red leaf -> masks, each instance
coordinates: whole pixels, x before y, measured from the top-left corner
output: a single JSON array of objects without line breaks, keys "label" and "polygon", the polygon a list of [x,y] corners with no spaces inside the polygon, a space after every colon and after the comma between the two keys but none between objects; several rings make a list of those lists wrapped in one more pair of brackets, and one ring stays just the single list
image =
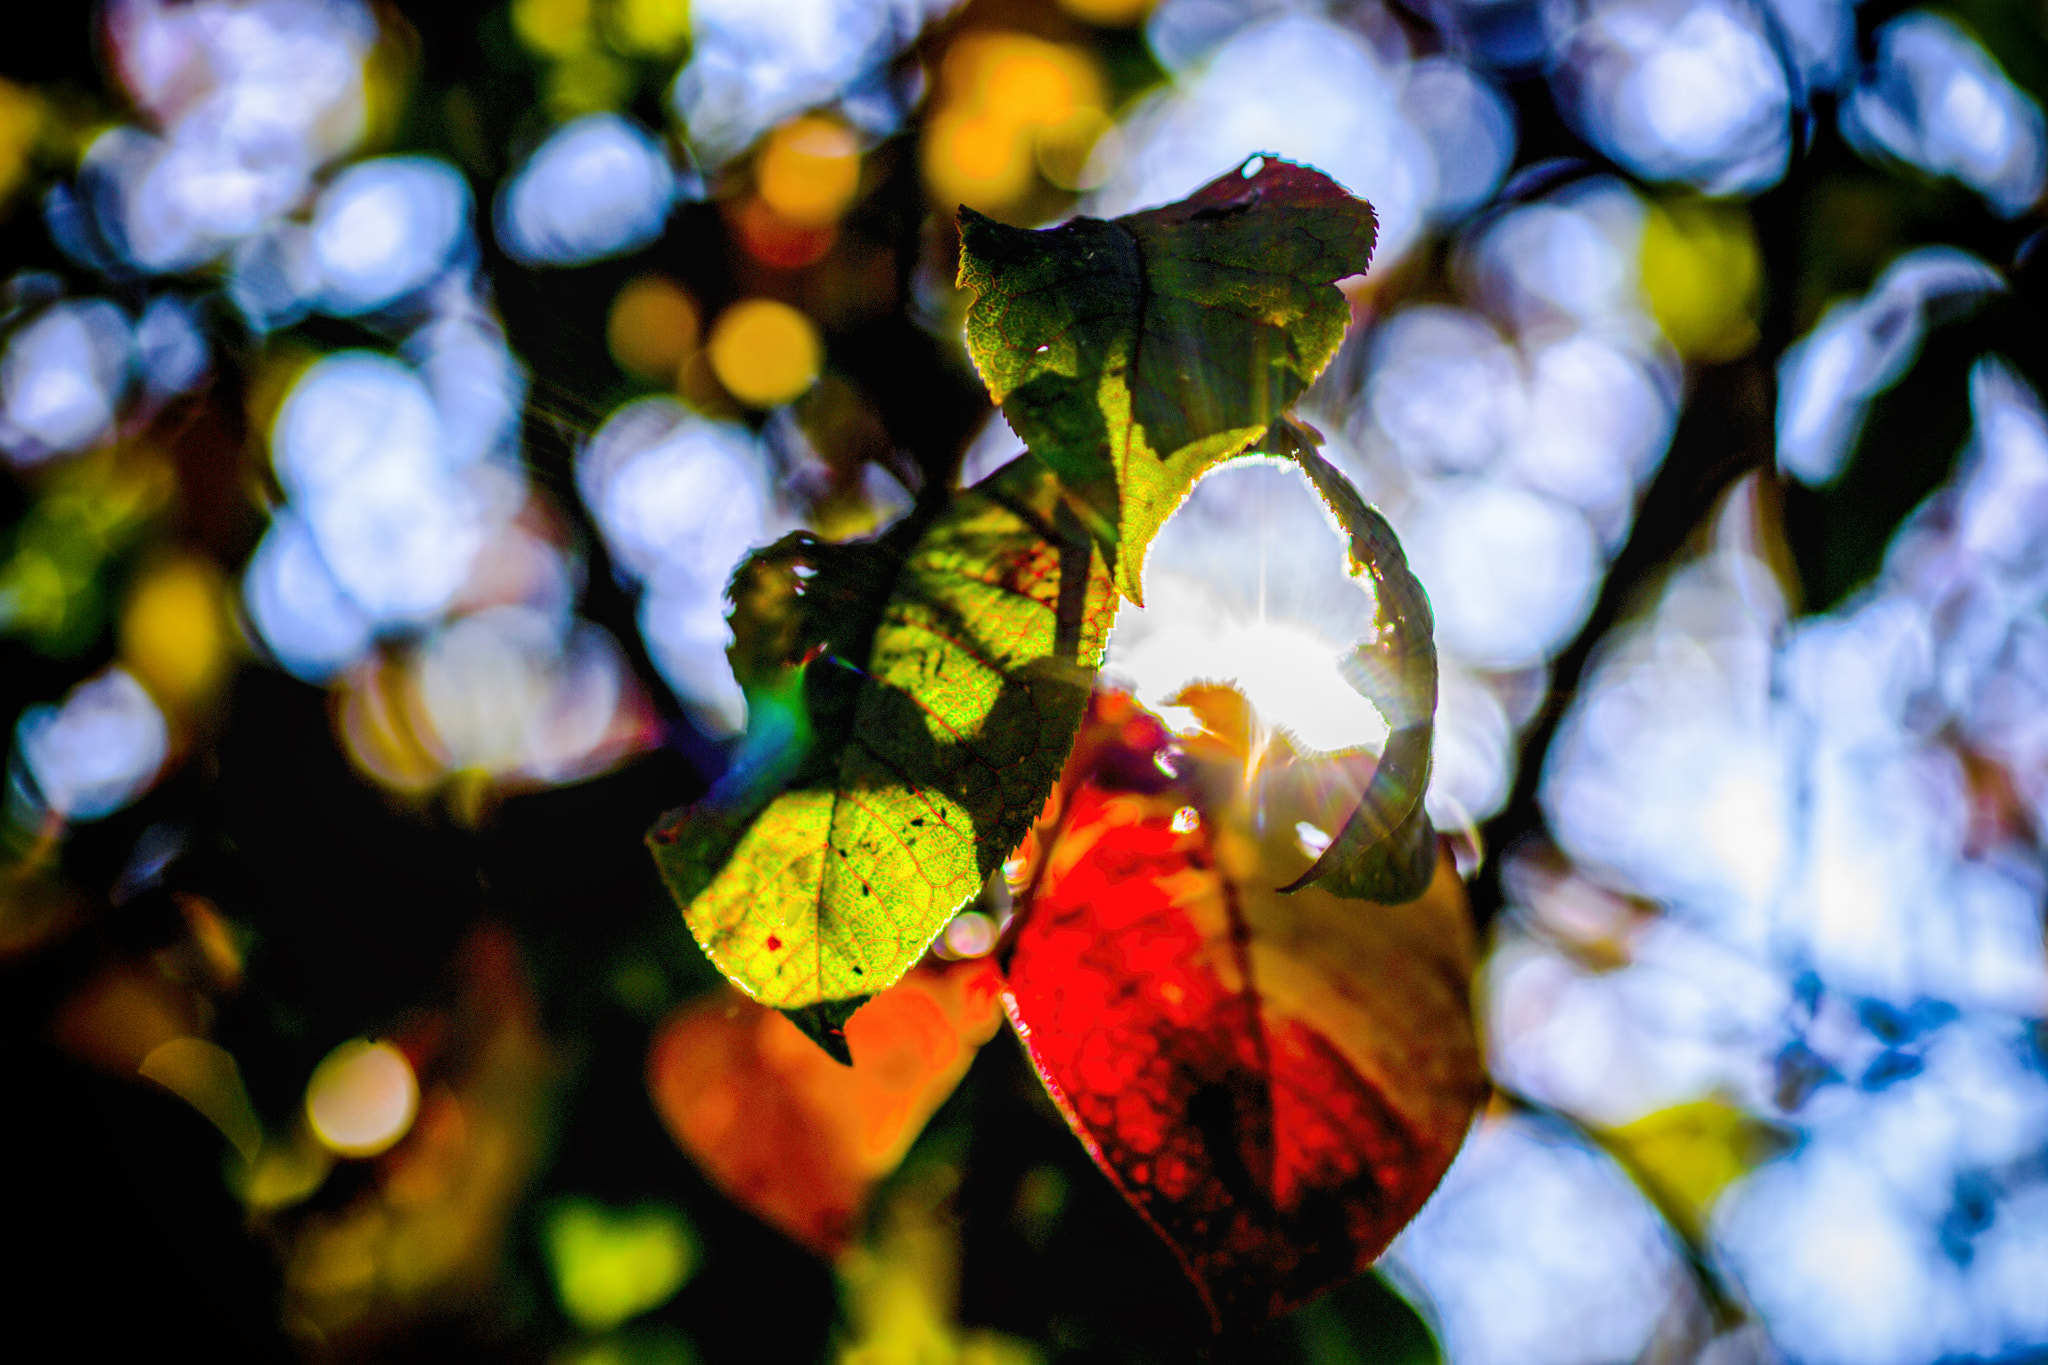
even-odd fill
[{"label": "red leaf", "polygon": [[836,1255],[850,1243],[875,1182],[898,1165],[926,1121],[957,1085],[975,1054],[1000,1025],[999,975],[986,960],[917,968],[855,1012],[844,1027],[853,1065],[836,1063],[782,1014],[727,989],[681,1009],[660,1027],[650,1049],[647,1080],[657,1108],[674,1139],[727,1194],[777,1228],[824,1255]]},{"label": "red leaf", "polygon": [[1312,859],[1296,835],[1297,821],[1332,830],[1355,803],[1369,771],[1354,760],[1300,761],[1278,739],[1263,743],[1235,693],[1190,697],[1215,732],[1169,755],[1161,728],[1136,722],[1127,698],[1100,702],[1085,732],[1063,810],[1037,832],[1036,860],[1010,966],[1006,1005],[1049,1091],[1090,1154],[1181,1258],[1221,1329],[1255,1327],[1363,1270],[1426,1200],[1454,1156],[1485,1089],[1467,993],[1475,949],[1463,889],[1447,855],[1422,899],[1392,908],[1309,890],[1279,893]]}]

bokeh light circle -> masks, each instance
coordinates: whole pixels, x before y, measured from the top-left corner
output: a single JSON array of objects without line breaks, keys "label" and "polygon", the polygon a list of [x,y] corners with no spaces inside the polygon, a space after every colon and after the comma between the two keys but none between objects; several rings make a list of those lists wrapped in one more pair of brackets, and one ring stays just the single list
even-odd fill
[{"label": "bokeh light circle", "polygon": [[803,394],[818,377],[822,361],[822,345],[814,324],[799,310],[773,300],[758,298],[739,302],[722,314],[714,325],[709,344],[710,360],[716,377],[734,397],[751,406],[765,408],[787,402]]},{"label": "bokeh light circle", "polygon": [[338,1045],[315,1069],[307,1085],[304,1110],[315,1137],[326,1147],[343,1157],[373,1157],[393,1147],[409,1131],[418,1108],[419,1088],[413,1068],[403,1053],[389,1043],[357,1039]]}]

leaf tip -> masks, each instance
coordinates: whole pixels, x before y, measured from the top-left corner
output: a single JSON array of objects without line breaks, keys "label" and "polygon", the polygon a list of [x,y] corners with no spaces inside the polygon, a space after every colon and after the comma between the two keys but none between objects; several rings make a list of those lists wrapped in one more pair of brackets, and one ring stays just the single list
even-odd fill
[{"label": "leaf tip", "polygon": [[1391,906],[1412,903],[1427,892],[1436,874],[1439,841],[1435,828],[1420,804],[1402,825],[1370,843],[1340,836],[1302,875],[1278,890],[1287,895],[1313,887],[1337,896]]},{"label": "leaf tip", "polygon": [[1118,592],[1134,606],[1143,609],[1144,605],[1142,594],[1142,564],[1133,564],[1130,557],[1121,557],[1112,566],[1114,584]]},{"label": "leaf tip", "polygon": [[845,1025],[852,1015],[872,998],[869,994],[840,1000],[822,1001],[796,1008],[779,1011],[838,1063],[851,1067],[853,1061],[845,1033]]},{"label": "leaf tip", "polygon": [[979,293],[986,282],[987,271],[980,266],[978,258],[985,250],[982,244],[991,231],[1002,226],[996,221],[962,203],[957,209],[956,224],[960,245],[955,287],[962,289],[972,288]]}]

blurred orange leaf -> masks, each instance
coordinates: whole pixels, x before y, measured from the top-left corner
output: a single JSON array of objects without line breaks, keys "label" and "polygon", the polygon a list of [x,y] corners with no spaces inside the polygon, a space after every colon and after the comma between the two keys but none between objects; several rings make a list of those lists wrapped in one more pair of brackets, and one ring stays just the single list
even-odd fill
[{"label": "blurred orange leaf", "polygon": [[844,1027],[851,1067],[835,1062],[782,1014],[730,990],[682,1008],[659,1028],[650,1050],[648,1072],[652,1097],[673,1138],[727,1194],[788,1235],[825,1255],[836,1255],[849,1245],[873,1185],[899,1164],[927,1120],[957,1085],[975,1054],[999,1027],[1001,979],[986,959],[914,970],[854,1013]]}]

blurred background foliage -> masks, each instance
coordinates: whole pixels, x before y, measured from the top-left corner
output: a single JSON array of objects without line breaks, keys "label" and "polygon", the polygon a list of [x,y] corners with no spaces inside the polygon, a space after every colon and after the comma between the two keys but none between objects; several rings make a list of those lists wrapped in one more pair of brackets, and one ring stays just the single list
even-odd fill
[{"label": "blurred background foliage", "polygon": [[[2043,351],[2044,10],[2024,0],[639,0],[108,0],[0,53],[0,937],[11,1331],[53,1330],[85,1350],[192,1340],[229,1358],[929,1362],[1120,1361],[1866,1362],[2048,1359],[2048,1082],[2041,834],[2048,811],[2048,354]],[[1461,837],[1490,945],[1479,988],[1499,1096],[1437,1197],[1371,1276],[1249,1339],[1213,1346],[1172,1259],[1087,1162],[1007,1038],[981,1050],[830,1265],[732,1202],[670,1139],[649,1047],[664,1019],[716,986],[640,847],[642,830],[717,774],[745,710],[724,658],[722,589],[740,554],[792,528],[856,536],[1017,454],[964,356],[953,206],[1027,225],[1169,201],[1259,149],[1314,163],[1377,205],[1383,237],[1343,353],[1304,405],[1340,465],[1392,519],[1435,603],[1445,668],[1431,814]],[[1109,671],[1162,707],[1192,678],[1228,678],[1311,752],[1379,742],[1385,723],[1334,672],[1372,614],[1298,476],[1256,464],[1208,480],[1154,546],[1147,610],[1124,615]],[[989,951],[978,910],[942,939],[954,958]]]}]

